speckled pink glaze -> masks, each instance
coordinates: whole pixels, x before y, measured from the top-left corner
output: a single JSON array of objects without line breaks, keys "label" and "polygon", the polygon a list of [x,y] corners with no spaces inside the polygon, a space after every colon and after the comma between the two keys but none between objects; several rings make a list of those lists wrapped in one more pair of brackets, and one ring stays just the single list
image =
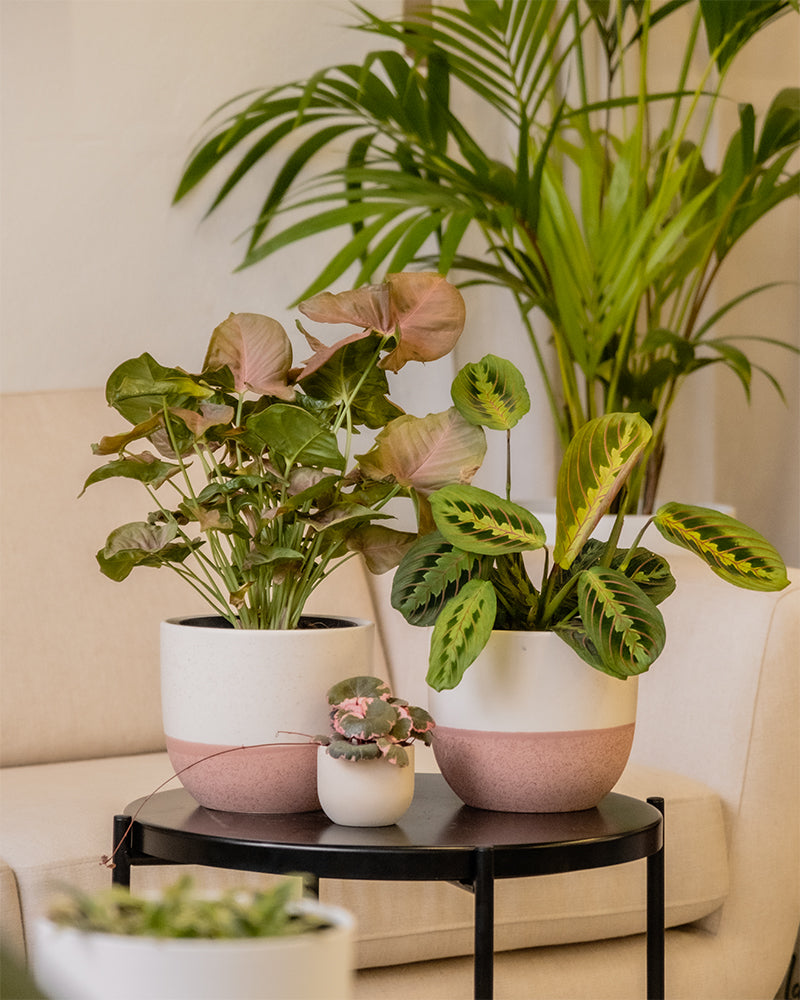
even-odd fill
[{"label": "speckled pink glaze", "polygon": [[[171,763],[176,772],[194,764],[180,775],[180,781],[200,805],[216,810],[246,813],[296,813],[320,809],[316,780],[317,744],[280,745],[252,748],[231,748],[221,745],[184,741],[166,736],[166,743]],[[228,749],[232,751],[195,764],[209,755]]]},{"label": "speckled pink glaze", "polygon": [[449,785],[467,805],[489,810],[515,812],[565,812],[593,808],[614,787],[626,764],[634,737],[634,723],[605,729],[552,732],[490,732],[437,726],[433,733],[433,747],[437,762]]}]

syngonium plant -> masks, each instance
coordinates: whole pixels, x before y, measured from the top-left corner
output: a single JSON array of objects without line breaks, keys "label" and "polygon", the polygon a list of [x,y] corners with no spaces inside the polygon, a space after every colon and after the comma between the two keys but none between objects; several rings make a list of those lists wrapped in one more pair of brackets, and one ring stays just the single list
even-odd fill
[{"label": "syngonium plant", "polygon": [[[412,625],[433,625],[427,684],[439,691],[456,687],[495,629],[554,632],[593,668],[622,679],[645,672],[662,652],[667,634],[659,605],[676,587],[667,559],[638,544],[650,522],[668,540],[695,553],[721,578],[737,586],[759,591],[781,590],[788,584],[787,570],[777,551],[761,534],[736,519],[714,510],[672,502],[662,505],[646,523],[630,547],[619,548],[625,505],[619,509],[606,542],[591,537],[600,520],[628,483],[651,438],[652,429],[640,415],[620,412],[603,415],[583,425],[568,445],[558,474],[555,536],[549,549],[543,526],[532,513],[510,500],[510,478],[505,498],[468,484],[447,484],[429,497],[436,529],[417,540],[396,569],[391,602]],[[511,363],[489,354],[478,363],[467,365],[457,376],[451,393],[456,407],[469,422],[509,432],[530,406],[521,375]],[[544,554],[539,586],[532,581],[523,555],[539,550]]]},{"label": "syngonium plant", "polygon": [[[93,445],[95,454],[115,457],[88,476],[84,488],[111,478],[130,478],[143,486],[153,506],[146,519],[115,528],[97,556],[101,571],[113,580],[123,581],[135,567],[170,567],[199,593],[216,613],[241,628],[297,628],[309,595],[335,567],[360,551],[373,572],[393,568],[416,536],[384,525],[386,504],[396,496],[412,498],[426,524],[426,494],[446,483],[469,481],[484,457],[485,435],[454,409],[418,418],[405,413],[389,399],[388,371],[396,372],[410,360],[430,361],[448,354],[462,331],[466,314],[461,293],[436,273],[391,274],[384,283],[337,294],[325,292],[301,304],[300,311],[314,322],[348,324],[357,330],[330,347],[303,330],[314,354],[303,366],[293,370],[291,342],[278,321],[258,314],[234,313],[214,330],[200,374],[161,365],[148,353],[122,363],[107,379],[107,402],[134,426]],[[366,429],[380,430],[375,443],[358,459],[353,454],[354,436]]]},{"label": "syngonium plant", "polygon": [[352,761],[371,760],[381,758],[401,767],[409,766],[410,760],[406,747],[416,740],[430,746],[434,721],[427,711],[391,694],[391,690],[385,682],[373,676],[356,676],[339,682],[328,690],[327,699],[330,706],[331,735],[315,737],[316,742],[327,747],[330,756]]},{"label": "syngonium plant", "polygon": [[[688,377],[712,364],[729,369],[748,393],[757,364],[747,354],[747,340],[778,344],[768,330],[719,330],[720,322],[744,299],[772,288],[774,281],[739,289],[730,301],[713,301],[718,275],[740,240],[779,204],[800,192],[795,153],[800,146],[800,89],[792,79],[760,114],[747,101],[738,105],[738,125],[715,152],[710,143],[731,68],[764,28],[784,16],[787,31],[797,31],[798,0],[467,0],[463,5],[415,4],[413,14],[386,18],[360,7],[358,27],[384,44],[358,63],[329,66],[304,79],[246,95],[222,106],[186,166],[174,199],[181,200],[225,161],[230,167],[211,204],[211,212],[258,166],[268,166],[242,266],[254,265],[285,247],[328,230],[344,233],[341,244],[303,295],[318,291],[356,264],[356,283],[431,258],[439,272],[499,286],[511,292],[536,361],[562,448],[586,421],[610,412],[640,413],[653,430],[628,484],[629,504],[652,511],[672,406]],[[674,26],[674,77],[654,87],[650,65]],[[460,108],[468,107],[486,136],[467,121]],[[491,142],[495,122],[504,130]]]}]

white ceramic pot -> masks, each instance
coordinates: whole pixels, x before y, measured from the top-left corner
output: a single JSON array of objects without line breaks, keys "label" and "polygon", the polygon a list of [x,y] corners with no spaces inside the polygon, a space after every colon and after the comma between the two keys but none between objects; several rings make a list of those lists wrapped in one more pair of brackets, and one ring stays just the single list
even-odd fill
[{"label": "white ceramic pot", "polygon": [[432,734],[434,754],[446,781],[466,804],[480,808],[514,812],[561,812],[592,808],[613,788],[625,767],[633,740],[639,679],[618,680],[586,665],[555,633],[497,631],[454,690],[429,693],[429,709],[437,724]]},{"label": "white ceramic pot", "polygon": [[35,925],[34,972],[37,983],[51,1000],[166,1000],[290,1000],[325,1000],[352,997],[352,971],[354,964],[354,920],[348,912],[306,900],[297,905],[317,912],[332,926],[296,936],[228,940],[172,939],[91,933],[58,926],[42,918]]},{"label": "white ceramic pot", "polygon": [[415,762],[414,745],[406,747],[410,762],[402,768],[382,758],[357,761],[331,757],[324,746],[318,747],[317,779],[319,800],[327,816],[336,824],[345,826],[370,827],[388,826],[397,822],[410,806],[414,792]]},{"label": "white ceramic pot", "polygon": [[220,627],[222,619],[206,617],[168,620],[161,625],[161,668],[163,724],[171,763],[183,784],[200,804],[211,809],[249,813],[295,813],[319,809],[316,787],[316,746],[308,740],[330,728],[326,690],[347,676],[373,673],[374,624],[358,619],[338,619],[316,616],[313,621],[330,626],[284,630],[244,630]]}]

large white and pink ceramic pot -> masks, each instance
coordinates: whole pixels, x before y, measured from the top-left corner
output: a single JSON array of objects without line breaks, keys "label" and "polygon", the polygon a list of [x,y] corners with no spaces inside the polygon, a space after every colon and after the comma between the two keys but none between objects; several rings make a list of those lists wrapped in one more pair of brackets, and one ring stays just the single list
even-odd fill
[{"label": "large white and pink ceramic pot", "polygon": [[494,631],[486,648],[467,670],[456,689],[429,693],[429,709],[437,724],[432,734],[435,757],[448,784],[467,805],[485,809],[514,812],[561,812],[593,808],[614,787],[627,762],[633,740],[638,688],[637,677],[619,681],[587,665],[553,632]]},{"label": "large white and pink ceramic pot", "polygon": [[163,723],[171,764],[185,787],[200,804],[211,809],[248,813],[296,813],[319,809],[316,780],[317,746],[308,739],[329,729],[327,689],[347,675],[372,673],[374,624],[363,620],[315,616],[305,618],[297,630],[248,630],[231,628],[222,618],[207,616],[167,620],[161,625],[161,667]]}]

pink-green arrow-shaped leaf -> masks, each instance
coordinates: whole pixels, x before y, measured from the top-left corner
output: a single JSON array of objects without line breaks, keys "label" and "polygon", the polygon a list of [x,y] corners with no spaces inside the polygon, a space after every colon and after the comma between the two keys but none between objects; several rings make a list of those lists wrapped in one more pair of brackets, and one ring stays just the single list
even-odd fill
[{"label": "pink-green arrow-shaped leaf", "polygon": [[546,543],[545,531],[539,521],[523,507],[501,498],[490,492],[471,486],[450,485],[439,490],[431,496],[431,506],[437,527],[446,540],[458,547],[470,552],[491,555],[540,549]]},{"label": "pink-green arrow-shaped leaf", "polygon": [[739,587],[759,591],[776,591],[785,588],[789,582],[785,564],[776,549],[760,533],[732,517],[711,509],[672,502],[664,505],[656,512],[653,522],[661,534],[670,541],[697,554],[721,578]]},{"label": "pink-green arrow-shaped leaf", "polygon": [[662,615],[656,606],[639,587],[619,571],[598,567],[594,567],[581,573],[578,583],[578,605],[584,628],[597,654],[603,672],[622,678],[645,672],[662,652],[666,638],[666,629]]},{"label": "pink-green arrow-shaped leaf", "polygon": [[252,313],[233,313],[215,329],[209,343],[203,368],[204,372],[217,371],[226,366],[231,370],[236,392],[250,391],[263,395],[271,395],[286,400],[294,400],[295,390],[286,383],[292,359],[291,343],[282,325],[272,318]]},{"label": "pink-green arrow-shaped leaf", "polygon": [[587,422],[580,428],[566,449],[559,473],[556,498],[556,535],[553,560],[564,569],[570,566],[592,533],[602,515],[606,513],[643,453],[653,433],[649,425],[639,414],[613,413]]},{"label": "pink-green arrow-shaped leaf", "polygon": [[492,584],[487,580],[475,579],[466,584],[444,608],[437,620],[432,633],[429,660],[429,668],[425,679],[431,687],[438,691],[456,687],[467,669],[474,661],[485,646],[492,632],[496,615],[496,596]]},{"label": "pink-green arrow-shaped leaf", "polygon": [[388,275],[384,282],[338,293],[323,292],[300,304],[299,310],[312,321],[324,323],[347,323],[359,327],[362,331],[328,348],[306,335],[311,345],[321,355],[310,358],[303,372],[303,377],[320,367],[322,358],[327,359],[345,343],[375,331],[386,336],[398,336],[393,348],[380,362],[381,367],[396,372],[410,360],[431,361],[446,355],[456,343],[464,327],[466,312],[464,300],[457,288],[440,275],[432,272],[410,272]]},{"label": "pink-green arrow-shaped leaf", "polygon": [[486,442],[483,430],[468,423],[453,407],[446,411],[420,418],[410,415],[404,415],[393,420],[377,435],[373,448],[367,453],[357,457],[362,471],[368,477],[377,480],[392,478],[402,486],[412,488],[425,495],[446,484],[456,482],[465,483],[470,481],[480,466],[486,450]]}]

